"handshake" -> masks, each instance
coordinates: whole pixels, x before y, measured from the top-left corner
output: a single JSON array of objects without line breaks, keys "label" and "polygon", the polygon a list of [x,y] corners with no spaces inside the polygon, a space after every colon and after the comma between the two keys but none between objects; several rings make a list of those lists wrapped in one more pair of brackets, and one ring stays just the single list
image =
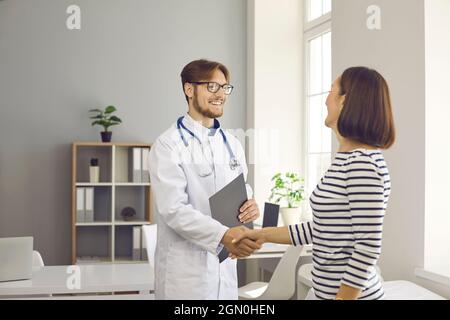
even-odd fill
[{"label": "handshake", "polygon": [[252,254],[256,250],[261,248],[262,244],[266,242],[264,235],[263,229],[257,230],[248,229],[244,226],[239,226],[228,229],[227,231],[222,239],[222,243],[229,253],[229,257],[233,259],[246,257]]}]

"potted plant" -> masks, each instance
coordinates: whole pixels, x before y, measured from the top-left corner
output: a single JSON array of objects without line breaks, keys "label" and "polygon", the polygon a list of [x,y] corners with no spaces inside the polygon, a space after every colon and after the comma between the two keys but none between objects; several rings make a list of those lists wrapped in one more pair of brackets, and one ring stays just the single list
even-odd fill
[{"label": "potted plant", "polygon": [[111,142],[112,132],[107,130],[110,127],[122,123],[121,119],[111,114],[118,110],[113,106],[108,106],[104,110],[96,109],[92,109],[88,111],[95,114],[89,118],[96,120],[92,124],[92,126],[96,125],[100,125],[105,129],[101,132],[102,142]]},{"label": "potted plant", "polygon": [[280,211],[285,225],[298,224],[301,220],[301,214],[300,205],[302,200],[304,200],[304,180],[296,173],[289,172],[284,174],[278,173],[272,177],[272,181],[274,182],[274,186],[271,190],[271,195],[268,201],[272,201],[275,203],[280,205]]}]

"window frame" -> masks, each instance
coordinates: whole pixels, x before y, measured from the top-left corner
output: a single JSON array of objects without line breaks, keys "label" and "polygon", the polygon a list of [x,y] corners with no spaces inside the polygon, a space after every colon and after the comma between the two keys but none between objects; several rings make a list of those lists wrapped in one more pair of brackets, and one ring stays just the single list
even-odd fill
[{"label": "window frame", "polygon": [[[302,148],[302,159],[305,184],[305,190],[308,192],[307,197],[314,190],[308,190],[309,170],[309,163],[308,156],[311,154],[324,154],[322,153],[309,153],[309,105],[310,73],[310,41],[327,33],[332,31],[332,22],[331,24],[332,11],[318,18],[308,22],[309,16],[309,1],[306,0],[304,8],[303,46],[303,58],[304,74],[303,85],[304,83],[303,92],[304,92],[302,114],[303,121],[302,122],[303,131]],[[307,204],[303,209],[310,212],[310,208]]]},{"label": "window frame", "polygon": [[304,3],[304,30],[312,29],[321,24],[331,21],[332,8],[331,6],[331,11],[315,19],[311,20],[309,20],[310,6],[310,0],[305,0]]}]

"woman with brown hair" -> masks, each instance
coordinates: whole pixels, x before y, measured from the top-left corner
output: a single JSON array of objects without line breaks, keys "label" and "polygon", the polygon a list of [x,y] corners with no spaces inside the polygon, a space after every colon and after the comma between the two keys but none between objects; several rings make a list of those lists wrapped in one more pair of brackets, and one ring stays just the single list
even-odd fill
[{"label": "woman with brown hair", "polygon": [[381,252],[383,221],[390,193],[390,176],[381,150],[390,148],[396,139],[388,85],[385,80],[377,71],[362,67],[354,67],[346,70],[333,84],[326,102],[328,113],[325,125],[333,130],[339,142],[339,149],[331,165],[311,195],[310,202],[313,213],[313,221],[285,227],[250,230],[234,240],[238,242],[246,237],[260,243],[269,242],[298,245],[313,244],[313,288],[307,297],[319,299],[353,300],[357,299],[368,300],[382,299],[384,295],[383,287],[375,267]]}]

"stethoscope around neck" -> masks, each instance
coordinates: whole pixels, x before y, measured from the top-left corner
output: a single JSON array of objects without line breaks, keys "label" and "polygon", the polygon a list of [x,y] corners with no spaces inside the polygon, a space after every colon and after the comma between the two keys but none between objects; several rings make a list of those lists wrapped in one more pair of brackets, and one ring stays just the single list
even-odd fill
[{"label": "stethoscope around neck", "polygon": [[[190,134],[200,145],[202,149],[202,155],[204,160],[206,160],[206,156],[204,152],[204,147],[201,141],[192,131],[185,127],[183,123],[184,115],[177,120],[177,128],[179,132],[181,139],[186,147],[190,146],[189,145],[182,131],[183,129]],[[224,144],[228,151],[230,157],[230,161],[229,165],[231,170],[236,170],[240,165],[240,164],[234,154],[234,153],[229,144],[225,134],[221,128],[219,131],[222,136]],[[211,170],[206,172],[200,172],[199,174],[202,178],[210,175],[214,172],[212,167]],[[215,124],[217,124],[217,120],[215,120]]]}]

